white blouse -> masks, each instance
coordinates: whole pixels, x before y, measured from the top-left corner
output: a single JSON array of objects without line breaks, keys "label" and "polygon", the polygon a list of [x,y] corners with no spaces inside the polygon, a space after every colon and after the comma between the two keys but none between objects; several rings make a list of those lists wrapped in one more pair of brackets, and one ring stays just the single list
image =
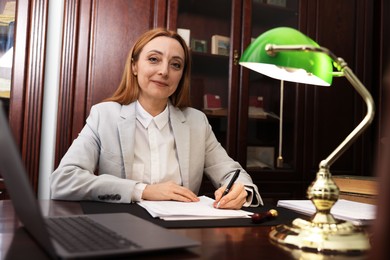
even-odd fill
[{"label": "white blouse", "polygon": [[143,191],[147,184],[152,184],[159,183],[171,180],[180,185],[182,185],[182,180],[180,172],[178,159],[175,142],[169,119],[169,110],[167,105],[164,111],[155,117],[151,116],[142,106],[137,100],[136,107],[136,115],[135,148],[135,152],[132,179],[140,182],[135,185],[135,190],[131,198],[133,202],[140,201]]}]

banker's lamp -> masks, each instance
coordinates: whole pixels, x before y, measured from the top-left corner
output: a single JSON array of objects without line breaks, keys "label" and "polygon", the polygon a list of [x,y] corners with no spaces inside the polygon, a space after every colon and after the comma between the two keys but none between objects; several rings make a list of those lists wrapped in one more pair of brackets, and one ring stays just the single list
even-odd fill
[{"label": "banker's lamp", "polygon": [[316,208],[316,212],[309,221],[298,218],[288,225],[279,225],[272,229],[269,235],[271,240],[282,247],[294,249],[304,252],[311,252],[337,254],[364,253],[369,250],[370,246],[367,234],[360,227],[354,226],[351,222],[338,220],[331,215],[331,207],[337,202],[339,195],[339,189],[332,179],[329,168],[346,150],[369,125],[372,121],[374,116],[374,103],[370,94],[348,66],[344,60],[336,56],[326,48],[321,47],[311,39],[295,29],[284,27],[280,27],[265,32],[249,45],[240,59],[240,65],[260,73],[276,79],[301,83],[326,86],[331,85],[333,76],[344,76],[365,101],[367,108],[366,115],[360,123],[330,155],[319,163],[319,169],[314,180],[308,188],[307,195]]}]

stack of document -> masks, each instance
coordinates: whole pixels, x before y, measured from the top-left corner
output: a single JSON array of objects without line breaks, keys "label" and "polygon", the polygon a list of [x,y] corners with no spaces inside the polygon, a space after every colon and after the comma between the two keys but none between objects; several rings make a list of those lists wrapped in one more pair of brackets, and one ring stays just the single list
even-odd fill
[{"label": "stack of document", "polygon": [[193,220],[216,219],[239,218],[249,218],[253,213],[247,211],[241,210],[215,209],[213,205],[214,200],[206,196],[200,196],[198,202],[189,202],[167,201],[144,201],[137,203],[141,206],[147,210],[152,217],[156,218],[160,218],[166,220]]},{"label": "stack of document", "polygon": [[[376,213],[376,207],[375,205],[340,199],[334,204],[331,210],[331,214],[337,219],[349,221],[356,225],[366,225],[371,223],[375,219]],[[277,206],[287,208],[298,212],[307,215],[313,215],[316,211],[314,204],[309,200],[279,200]]]}]

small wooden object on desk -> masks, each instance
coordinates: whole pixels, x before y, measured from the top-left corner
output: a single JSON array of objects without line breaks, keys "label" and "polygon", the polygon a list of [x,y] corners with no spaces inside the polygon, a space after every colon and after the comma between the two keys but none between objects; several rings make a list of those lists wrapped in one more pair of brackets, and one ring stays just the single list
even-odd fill
[{"label": "small wooden object on desk", "polygon": [[340,190],[340,194],[339,198],[342,199],[350,200],[365,203],[372,204],[376,204],[376,200],[378,193],[377,185],[377,181],[375,177],[363,176],[341,175],[333,175],[332,178]]}]

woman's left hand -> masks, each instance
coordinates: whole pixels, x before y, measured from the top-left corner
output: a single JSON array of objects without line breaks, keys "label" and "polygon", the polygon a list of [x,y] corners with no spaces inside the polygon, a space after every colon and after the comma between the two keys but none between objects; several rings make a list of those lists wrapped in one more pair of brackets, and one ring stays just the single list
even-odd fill
[{"label": "woman's left hand", "polygon": [[221,187],[215,191],[214,196],[215,194],[215,199],[214,206],[215,208],[230,209],[241,209],[245,202],[248,194],[244,187],[244,185],[240,183],[234,183],[234,184],[229,192],[229,193],[222,197],[223,192],[226,188],[226,186]]}]

